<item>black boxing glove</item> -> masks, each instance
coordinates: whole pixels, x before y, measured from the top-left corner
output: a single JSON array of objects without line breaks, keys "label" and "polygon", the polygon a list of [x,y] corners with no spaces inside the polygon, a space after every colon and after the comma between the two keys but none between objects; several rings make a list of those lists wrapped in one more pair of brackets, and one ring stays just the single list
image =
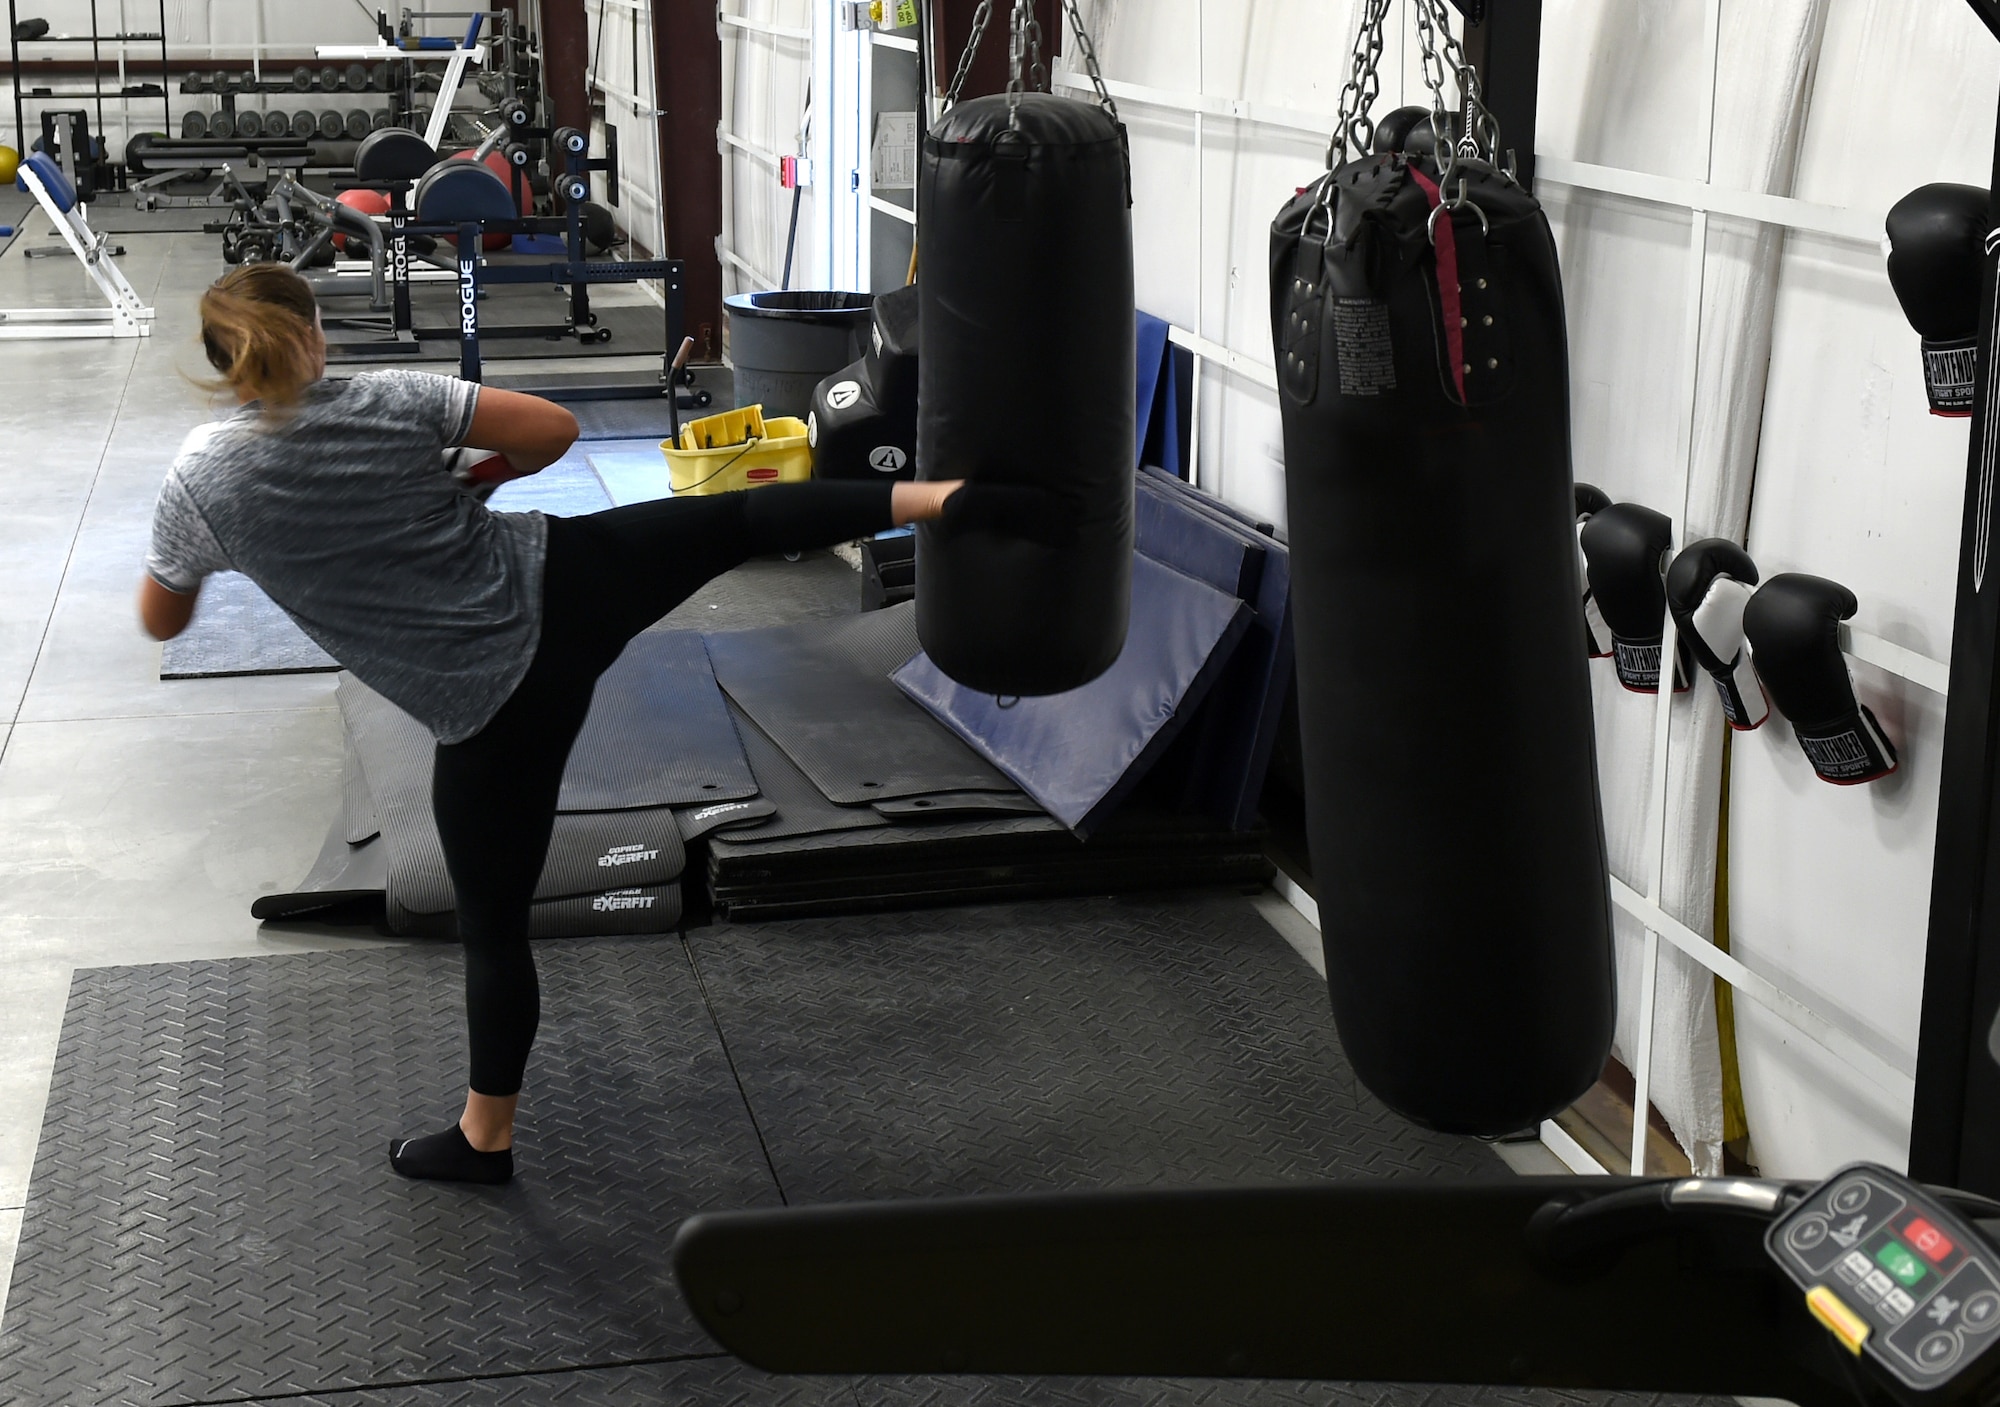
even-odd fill
[{"label": "black boxing glove", "polygon": [[1666,598],[1681,638],[1686,641],[1695,659],[1714,679],[1730,727],[1745,731],[1753,730],[1768,718],[1769,708],[1744,643],[1743,615],[1760,577],[1753,561],[1741,547],[1727,539],[1713,538],[1692,543],[1675,558],[1666,575]]},{"label": "black boxing glove", "polygon": [[1574,487],[1577,539],[1577,566],[1585,618],[1586,651],[1589,658],[1610,658],[1613,652],[1611,633],[1605,623],[1588,581],[1587,565],[1581,542],[1582,528],[1595,513],[1611,506],[1612,501],[1603,491],[1592,485],[1578,482]]},{"label": "black boxing glove", "polygon": [[1886,219],[1890,283],[1911,325],[1920,335],[1926,388],[1933,415],[1967,417],[1972,411],[1985,236],[1992,225],[1988,190],[1953,183],[1922,186],[1896,203]]},{"label": "black boxing glove", "polygon": [[1821,779],[1845,785],[1868,782],[1895,772],[1898,756],[1870,710],[1856,699],[1848,667],[1839,647],[1839,622],[1853,616],[1859,604],[1851,591],[1837,583],[1806,574],[1788,573],[1773,577],[1755,592],[1744,613],[1744,627],[1758,674],[1775,705],[1789,718],[1805,755]]},{"label": "black boxing glove", "polygon": [[[1579,531],[1590,589],[1613,638],[1613,656],[1621,685],[1633,692],[1658,693],[1666,606],[1663,566],[1672,538],[1671,521],[1663,515],[1637,504],[1616,504],[1595,512]],[[1692,666],[1686,641],[1679,640],[1676,649],[1672,687],[1677,692],[1688,689]]]}]

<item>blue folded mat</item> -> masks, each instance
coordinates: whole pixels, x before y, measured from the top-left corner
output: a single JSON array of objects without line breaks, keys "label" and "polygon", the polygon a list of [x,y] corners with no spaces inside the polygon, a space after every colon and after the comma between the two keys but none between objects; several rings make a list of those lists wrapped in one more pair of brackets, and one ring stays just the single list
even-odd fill
[{"label": "blue folded mat", "polygon": [[1191,754],[1184,801],[1220,823],[1241,831],[1252,828],[1293,671],[1289,551],[1263,524],[1176,479],[1149,469],[1138,476],[1139,544],[1142,549],[1225,590],[1235,558],[1225,543],[1236,543],[1245,554],[1238,583],[1253,612],[1249,629],[1183,744]]},{"label": "blue folded mat", "polygon": [[1140,553],[1134,557],[1131,621],[1124,650],[1108,672],[1083,687],[1053,696],[1003,699],[969,690],[946,677],[922,652],[890,675],[897,685],[1079,836],[1086,836],[1110,817],[1202,701],[1250,624],[1251,610],[1235,596]]}]

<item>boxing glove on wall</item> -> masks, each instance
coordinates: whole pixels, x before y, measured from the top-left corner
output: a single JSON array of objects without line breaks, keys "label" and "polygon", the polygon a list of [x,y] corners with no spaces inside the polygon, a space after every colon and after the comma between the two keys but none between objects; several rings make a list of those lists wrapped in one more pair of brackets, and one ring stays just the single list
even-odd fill
[{"label": "boxing glove on wall", "polygon": [[1696,660],[1715,682],[1730,727],[1746,731],[1755,729],[1768,718],[1769,707],[1756,676],[1744,638],[1743,615],[1760,578],[1754,563],[1741,547],[1727,539],[1713,538],[1692,543],[1674,559],[1665,577],[1668,605],[1680,635]]},{"label": "boxing glove on wall", "polygon": [[1583,527],[1595,513],[1611,506],[1611,500],[1603,491],[1590,484],[1578,483],[1574,487],[1576,514],[1577,546],[1576,558],[1585,618],[1586,653],[1589,658],[1610,658],[1613,652],[1611,633],[1603,618],[1589,584],[1586,559],[1582,548],[1581,535]]},{"label": "boxing glove on wall", "polygon": [[[1632,692],[1657,693],[1660,685],[1666,602],[1663,570],[1672,539],[1671,521],[1664,515],[1638,504],[1616,504],[1595,512],[1579,531],[1591,592],[1612,635],[1612,653],[1621,685]],[[1672,686],[1676,692],[1689,688],[1691,661],[1685,640],[1677,641]]]},{"label": "boxing glove on wall", "polygon": [[1870,710],[1856,699],[1848,666],[1839,648],[1839,623],[1855,614],[1858,602],[1850,590],[1827,579],[1788,572],[1774,577],[1755,591],[1744,612],[1744,631],[1750,644],[1756,671],[1776,707],[1790,720],[1806,757],[1822,780],[1845,785],[1868,782],[1896,771],[1897,753]]},{"label": "boxing glove on wall", "polygon": [[1933,415],[1969,417],[1972,409],[1985,237],[1992,224],[1988,190],[1953,183],[1922,186],[1899,201],[1887,215],[1888,271],[1892,287],[1912,326],[1920,334],[1926,389]]}]

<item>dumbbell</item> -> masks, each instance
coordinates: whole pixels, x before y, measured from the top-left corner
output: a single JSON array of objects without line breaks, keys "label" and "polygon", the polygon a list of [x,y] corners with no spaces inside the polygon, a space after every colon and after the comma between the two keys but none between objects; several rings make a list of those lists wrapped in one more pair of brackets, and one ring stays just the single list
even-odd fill
[{"label": "dumbbell", "polygon": [[370,120],[371,130],[381,130],[391,127],[393,123],[392,115],[386,107],[375,111],[372,115]]},{"label": "dumbbell", "polygon": [[369,71],[367,66],[358,62],[353,62],[346,66],[345,74],[348,91],[359,92],[366,92],[369,86]]},{"label": "dumbbell", "polygon": [[313,71],[311,67],[304,65],[298,65],[290,72],[290,85],[293,91],[302,92],[308,92],[312,90],[313,84]]},{"label": "dumbbell", "polygon": [[526,105],[517,101],[506,108],[503,114],[505,122],[512,128],[519,129],[532,125],[532,113]]},{"label": "dumbbell", "polygon": [[589,143],[588,135],[577,129],[565,126],[557,128],[553,135],[557,150],[563,153],[573,155],[582,155],[587,152]]},{"label": "dumbbell", "polygon": [[301,109],[291,114],[288,124],[288,135],[295,139],[309,139],[318,132],[318,116],[313,110]]},{"label": "dumbbell", "polygon": [[341,83],[341,71],[333,66],[324,66],[319,71],[319,85],[321,90],[327,92],[339,91]]},{"label": "dumbbell", "polygon": [[348,137],[357,140],[366,137],[373,128],[369,113],[363,109],[356,108],[348,111],[345,116],[345,132]]},{"label": "dumbbell", "polygon": [[233,139],[237,133],[235,116],[227,111],[219,110],[209,116],[207,124],[207,134],[210,138]]},{"label": "dumbbell", "polygon": [[200,72],[191,72],[185,76],[182,85],[182,92],[189,94],[199,94],[208,91],[207,84],[207,74]]},{"label": "dumbbell", "polygon": [[265,121],[264,114],[254,109],[243,109],[236,114],[235,135],[241,138],[254,138],[262,136],[265,130]]},{"label": "dumbbell", "polygon": [[181,134],[184,139],[201,139],[209,135],[209,121],[207,115],[197,110],[184,113],[181,125]]},{"label": "dumbbell", "polygon": [[342,138],[347,130],[343,115],[337,111],[329,109],[318,117],[318,134],[322,139],[331,140]]}]

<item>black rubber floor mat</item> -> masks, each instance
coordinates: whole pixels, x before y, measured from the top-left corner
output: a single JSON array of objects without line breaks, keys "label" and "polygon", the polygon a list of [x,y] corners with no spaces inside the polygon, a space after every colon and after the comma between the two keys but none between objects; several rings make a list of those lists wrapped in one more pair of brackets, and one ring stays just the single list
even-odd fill
[{"label": "black rubber floor mat", "polygon": [[519,1132],[517,1181],[493,1190],[403,1181],[386,1164],[390,1138],[444,1126],[464,1086],[462,962],[454,950],[426,946],[78,971],[74,977],[0,1342],[0,1399],[20,1407],[129,1404],[157,1407],[713,1353],[684,1308],[663,1255],[678,1220],[697,1210],[775,1204],[772,1178],[680,941],[623,939],[539,946],[544,1012]]},{"label": "black rubber floor mat", "polygon": [[[344,840],[342,820],[337,818],[310,873],[291,891],[261,896],[251,905],[251,917],[266,922],[313,918],[367,923],[389,929],[392,923],[387,904],[389,845],[378,835],[355,845]],[[538,901],[529,906],[529,938],[655,934],[674,929],[682,911],[682,894],[678,885],[659,885]],[[456,938],[454,914],[404,914],[397,915],[393,931],[409,936]]]},{"label": "black rubber floor mat", "polygon": [[341,666],[308,636],[254,583],[237,572],[221,572],[206,578],[188,627],[162,645],[160,676],[162,680],[336,671]]},{"label": "black rubber floor mat", "polygon": [[754,839],[762,841],[887,826],[888,820],[868,806],[841,806],[829,801],[774,741],[732,701],[731,713],[763,797],[776,805],[774,817],[713,838],[711,845]]},{"label": "black rubber floor mat", "polygon": [[1234,1185],[1360,1175],[1511,1176],[1484,1144],[1415,1128],[1360,1087],[1340,1050],[1323,984],[1245,900],[1198,895],[1142,900],[1106,899],[693,930],[688,942],[788,1202],[1140,1186]]},{"label": "black rubber floor mat", "polygon": [[766,630],[718,633],[706,637],[719,684],[832,802],[849,805],[944,792],[1018,790],[1013,783],[902,693],[888,675],[918,652],[913,604],[824,622],[809,622]]},{"label": "black rubber floor mat", "polygon": [[1014,814],[1045,815],[1041,806],[1025,794],[998,792],[941,793],[872,803],[871,809],[892,822],[928,821]]},{"label": "black rubber floor mat", "polygon": [[[416,915],[447,913],[453,906],[453,892],[433,819],[430,794],[434,743],[426,729],[351,676],[344,676],[336,695],[358,754],[389,851],[388,909],[390,925],[398,932],[416,930]],[[620,888],[664,885],[678,879],[686,859],[673,811],[661,805],[653,808],[558,814],[536,897],[548,899],[594,894],[615,883]],[[677,911],[659,924],[669,928],[678,918]]]},{"label": "black rubber floor mat", "polygon": [[910,1377],[862,1379],[855,1384],[860,1407],[998,1407],[1002,1404],[1034,1404],[1038,1407],[1740,1407],[1735,1399],[1589,1391],[1562,1391],[1462,1386],[1263,1381],[1083,1378]]},{"label": "black rubber floor mat", "polygon": [[524,1376],[494,1377],[244,1403],[239,1407],[858,1407],[853,1380],[810,1377],[778,1377],[760,1373],[728,1358],[717,1357]]},{"label": "black rubber floor mat", "polygon": [[793,562],[777,556],[756,558],[714,580],[665,617],[659,628],[691,629],[705,632],[751,630],[857,613],[861,577],[852,567],[831,552],[812,550]]},{"label": "black rubber floor mat", "polygon": [[564,812],[604,811],[642,807],[704,804],[756,796],[758,787],[715,679],[701,636],[693,631],[657,631],[636,636],[598,683],[584,728],[573,746],[564,776],[560,804]]}]

